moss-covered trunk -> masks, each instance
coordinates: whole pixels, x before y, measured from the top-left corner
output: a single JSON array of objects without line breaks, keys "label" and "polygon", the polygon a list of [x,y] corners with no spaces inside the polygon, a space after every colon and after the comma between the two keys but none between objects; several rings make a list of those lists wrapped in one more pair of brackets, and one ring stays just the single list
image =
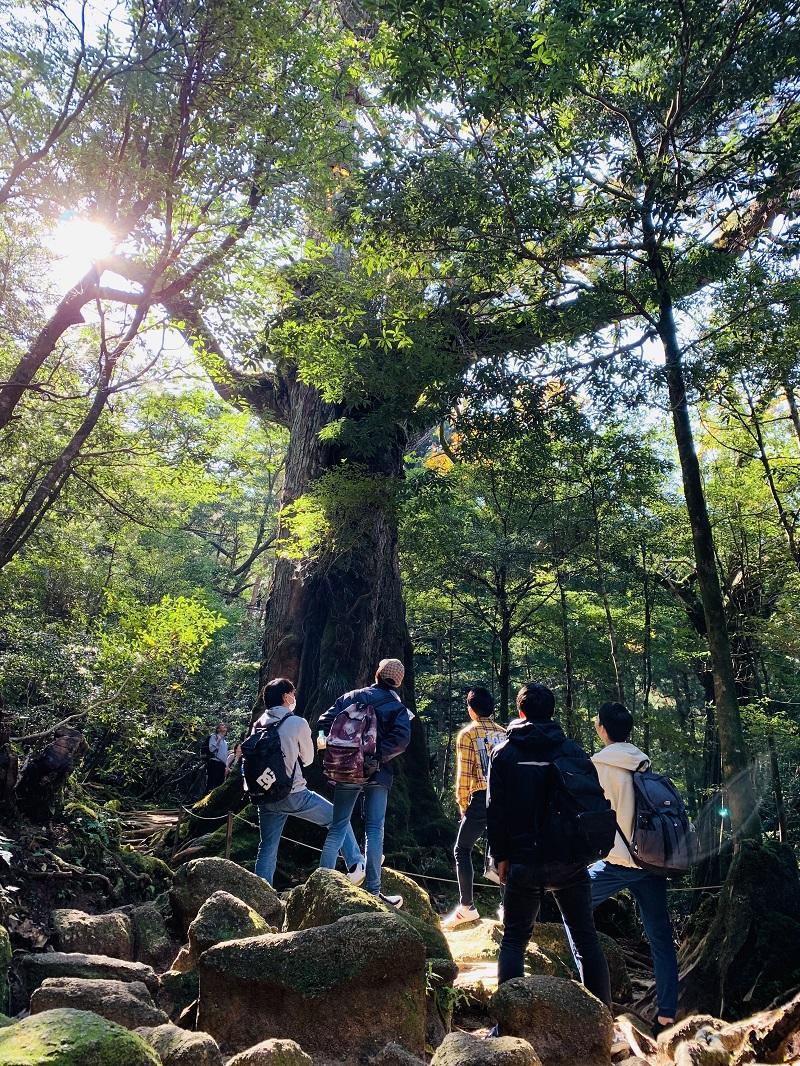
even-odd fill
[{"label": "moss-covered trunk", "polygon": [[[312,724],[341,692],[373,681],[376,665],[382,657],[399,657],[407,667],[402,696],[410,711],[415,712],[413,653],[406,620],[399,566],[396,515],[388,487],[386,496],[378,495],[378,503],[365,502],[352,533],[318,560],[300,565],[289,559],[278,559],[266,609],[261,681],[285,675],[297,683],[299,710]],[[348,457],[341,450],[320,440],[320,429],[339,413],[308,387],[295,383],[290,389],[290,433],[282,508],[312,490],[321,477],[342,467]],[[423,844],[443,843],[448,832],[430,776],[428,752],[422,723],[415,717],[410,748],[399,761],[388,821],[389,834]],[[379,485],[394,485],[403,475],[403,438],[398,430],[379,453],[358,468],[364,477],[380,479]],[[318,772],[308,776],[321,785]]]}]

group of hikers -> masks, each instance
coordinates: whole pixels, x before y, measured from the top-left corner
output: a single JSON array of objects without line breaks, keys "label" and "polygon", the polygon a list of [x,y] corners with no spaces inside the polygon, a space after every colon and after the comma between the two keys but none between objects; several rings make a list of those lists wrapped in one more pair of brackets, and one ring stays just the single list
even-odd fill
[{"label": "group of hikers", "polygon": [[[593,908],[626,888],[636,901],[655,965],[658,1030],[675,1022],[678,994],[678,968],[663,871],[646,867],[634,845],[637,816],[634,777],[650,770],[649,757],[630,742],[634,718],[621,703],[603,703],[594,721],[603,748],[590,758],[555,722],[555,697],[549,688],[533,682],[521,686],[516,698],[517,719],[506,728],[494,720],[494,699],[486,687],[472,686],[465,699],[470,722],[457,734],[455,793],[461,816],[454,851],[460,902],[442,921],[449,930],[480,919],[474,904],[473,848],[484,836],[488,844],[487,873],[501,883],[503,932],[498,961],[498,984],[524,974],[524,955],[546,893],[551,893],[560,911],[581,980],[590,991],[611,1008],[610,972],[594,925]],[[295,683],[282,677],[266,683],[262,695],[264,709],[241,746],[229,754],[223,724],[208,741],[217,784],[234,762],[239,762],[246,789],[257,810],[261,837],[254,872],[272,883],[281,835],[290,815],[328,828],[319,866],[333,870],[341,853],[349,880],[396,909],[403,906],[402,896],[381,892],[384,827],[395,759],[410,745],[412,716],[398,694],[406,670],[398,659],[382,659],[372,685],[343,694],[319,719],[316,744],[307,720],[296,713]],[[333,803],[309,788],[302,770],[312,764],[321,749],[325,774],[334,785]],[[358,799],[362,794],[365,845],[362,851],[350,822]]]}]

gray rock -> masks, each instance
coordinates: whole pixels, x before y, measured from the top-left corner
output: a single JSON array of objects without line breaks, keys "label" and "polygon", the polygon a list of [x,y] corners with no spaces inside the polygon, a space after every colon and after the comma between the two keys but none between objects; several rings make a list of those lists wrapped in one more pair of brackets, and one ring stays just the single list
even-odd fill
[{"label": "gray rock", "polygon": [[55,946],[61,952],[75,952],[93,955],[101,955],[129,961],[133,961],[133,930],[130,918],[125,914],[118,912],[95,915],[72,909],[59,909],[52,912]]},{"label": "gray rock", "polygon": [[191,959],[196,960],[204,951],[218,943],[260,935],[276,930],[270,928],[267,922],[243,901],[224,891],[216,891],[208,898],[189,927],[188,933]]},{"label": "gray rock", "polygon": [[156,1008],[149,990],[143,983],[66,977],[48,978],[32,993],[30,1008],[32,1015],[59,1008],[71,1008],[76,1010],[91,1011],[110,1021],[131,1029],[143,1026],[157,1026],[168,1020],[164,1012]]},{"label": "gray rock", "polygon": [[606,1006],[575,982],[552,977],[537,976],[512,979],[501,985],[490,1001],[490,1014],[495,1018],[504,1034],[521,1037],[532,1044],[544,1066],[609,1066],[614,1022]]},{"label": "gray rock", "polygon": [[228,1061],[227,1066],[312,1066],[313,1062],[312,1058],[303,1051],[299,1044],[292,1040],[277,1038],[273,1038],[264,1041],[238,1054]]},{"label": "gray rock", "polygon": [[178,1023],[184,1011],[188,1008],[197,1000],[199,993],[199,978],[196,970],[181,972],[171,970],[162,974],[160,987],[156,995],[156,1002],[172,1022]]},{"label": "gray rock", "polygon": [[144,983],[152,994],[159,988],[159,979],[152,968],[143,964],[116,959],[107,956],[78,953],[50,952],[24,955],[19,962],[19,971],[29,996],[47,977],[73,977],[90,979],[126,981],[138,981]]},{"label": "gray rock", "polygon": [[0,1063],[4,1066],[132,1066],[162,1066],[157,1054],[140,1036],[91,1012],[68,1009],[56,1009],[33,1015],[13,1025],[0,1029]]},{"label": "gray rock", "polygon": [[541,1066],[540,1060],[529,1042],[516,1037],[506,1036],[485,1039],[477,1038],[466,1032],[450,1033],[436,1051],[431,1062],[431,1066]]},{"label": "gray rock", "polygon": [[170,933],[163,915],[155,903],[150,902],[131,908],[130,914],[133,936],[133,959],[151,966],[158,973],[168,970],[180,946],[174,936]]},{"label": "gray rock", "polygon": [[370,1060],[369,1066],[425,1066],[425,1061],[407,1051],[398,1044],[393,1043],[388,1045]]},{"label": "gray rock", "polygon": [[171,1024],[163,1024],[154,1028],[143,1028],[136,1030],[155,1050],[164,1066],[223,1066],[223,1057],[217,1044],[209,1034],[202,1032],[190,1032]]},{"label": "gray rock", "polygon": [[265,880],[244,869],[234,862],[220,858],[198,858],[178,868],[170,892],[170,900],[174,916],[182,931],[186,932],[205,901],[215,892],[220,890],[228,892],[248,905],[270,925],[280,927],[283,922],[283,905],[277,893]]},{"label": "gray rock", "polygon": [[205,952],[199,961],[200,987],[198,1026],[216,1037],[224,1051],[243,1051],[253,1039],[262,1040],[278,1034],[297,1041],[310,1055],[352,1063],[394,1041],[412,1051],[423,1052],[425,1028],[425,971],[424,944],[418,934],[396,914],[353,914],[327,926],[218,944]]}]

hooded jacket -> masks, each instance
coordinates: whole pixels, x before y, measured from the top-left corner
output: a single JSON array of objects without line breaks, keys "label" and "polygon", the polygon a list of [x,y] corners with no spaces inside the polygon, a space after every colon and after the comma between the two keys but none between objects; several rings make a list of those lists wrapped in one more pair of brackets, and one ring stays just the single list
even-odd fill
[{"label": "hooded jacket", "polygon": [[379,770],[369,779],[369,783],[391,787],[393,780],[393,769],[391,761],[404,752],[410,743],[411,735],[411,715],[394,689],[384,684],[378,683],[370,686],[343,694],[318,720],[317,728],[328,735],[336,715],[356,701],[372,705],[376,713],[378,736],[378,757],[381,764]]},{"label": "hooded jacket", "polygon": [[[615,811],[618,824],[630,841],[633,834],[635,807],[635,799],[632,772],[638,769],[647,769],[651,765],[648,756],[633,744],[626,742],[619,742],[608,745],[592,757],[603,790]],[[605,860],[609,863],[639,870],[621,836],[617,833],[614,846]]]},{"label": "hooded jacket", "polygon": [[538,839],[537,827],[543,823],[547,807],[550,779],[550,764],[558,755],[578,757],[588,760],[586,753],[565,735],[560,725],[554,721],[529,721],[521,719],[508,726],[507,739],[494,748],[491,758],[488,780],[487,805],[487,837],[492,856],[496,862],[505,861],[537,867],[544,886],[558,887],[585,873],[584,864],[570,862],[537,862]]},{"label": "hooded jacket", "polygon": [[308,722],[283,704],[266,710],[253,725],[262,727],[271,723],[286,720],[279,730],[279,736],[286,769],[292,780],[291,794],[302,791],[306,788],[306,781],[301,766],[309,766],[314,761],[315,747]]}]

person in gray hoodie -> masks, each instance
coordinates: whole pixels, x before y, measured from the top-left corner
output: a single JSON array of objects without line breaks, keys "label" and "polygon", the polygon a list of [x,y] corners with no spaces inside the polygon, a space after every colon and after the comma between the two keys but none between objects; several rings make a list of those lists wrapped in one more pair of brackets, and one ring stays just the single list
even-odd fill
[{"label": "person in gray hoodie", "polygon": [[[265,802],[257,804],[260,832],[260,841],[254,872],[272,884],[276,866],[279,843],[286,821],[290,815],[329,828],[333,814],[333,804],[308,788],[302,768],[313,763],[315,756],[315,747],[308,721],[294,713],[296,705],[295,686],[289,679],[277,678],[267,683],[263,692],[263,702],[267,709],[253,724],[253,730],[263,728],[271,723],[283,721],[279,733],[286,771],[292,779],[291,793],[282,800],[272,803]],[[341,847],[350,880],[355,884],[363,883],[366,871],[365,859],[358,845],[352,829],[348,824]]]},{"label": "person in gray hoodie", "polygon": [[[673,1024],[676,1015],[678,994],[678,967],[673,932],[667,904],[666,878],[641,869],[634,860],[619,831],[612,850],[607,857],[590,867],[592,906],[596,907],[610,897],[625,889],[629,890],[637,903],[644,930],[650,945],[655,974],[658,1013],[656,1029],[660,1030]],[[629,741],[633,726],[632,714],[622,704],[610,702],[601,706],[595,721],[595,730],[605,746],[592,757],[603,790],[615,811],[618,825],[629,841],[633,835],[635,807],[633,771],[650,767],[650,758]]]}]

